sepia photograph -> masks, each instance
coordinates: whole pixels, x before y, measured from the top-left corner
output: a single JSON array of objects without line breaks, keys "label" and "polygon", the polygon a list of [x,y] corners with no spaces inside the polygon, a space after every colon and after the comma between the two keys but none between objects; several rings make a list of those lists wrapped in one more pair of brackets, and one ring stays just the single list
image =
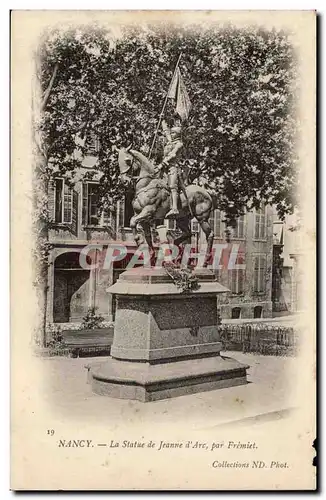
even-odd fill
[{"label": "sepia photograph", "polygon": [[12,11],[11,16],[12,161],[11,254],[11,486],[12,490],[312,490],[316,488],[315,452],[316,426],[316,235],[316,130],[316,11],[186,11]]}]

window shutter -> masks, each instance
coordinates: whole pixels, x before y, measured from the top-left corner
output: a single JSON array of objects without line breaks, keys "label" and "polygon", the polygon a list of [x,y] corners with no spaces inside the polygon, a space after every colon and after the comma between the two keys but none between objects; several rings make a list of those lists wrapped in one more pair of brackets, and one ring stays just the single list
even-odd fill
[{"label": "window shutter", "polygon": [[264,292],[266,287],[266,256],[264,255],[259,255],[254,258],[254,291],[257,292]]},{"label": "window shutter", "polygon": [[63,198],[64,196],[63,204],[64,202],[63,211],[63,222],[66,223],[71,223],[72,221],[72,214],[73,196],[73,192],[71,188],[65,183],[64,184]]},{"label": "window shutter", "polygon": [[74,189],[72,195],[73,196],[72,205],[72,231],[77,237],[78,229],[78,194]]},{"label": "window shutter", "polygon": [[263,268],[262,257],[260,257],[259,260],[259,264],[258,281],[258,291],[261,292],[263,288]]},{"label": "window shutter", "polygon": [[54,213],[55,211],[54,219],[55,217],[55,222],[60,223],[64,222],[63,221],[63,180],[61,179],[55,179],[55,196],[54,200],[55,206]]},{"label": "window shutter", "polygon": [[97,183],[91,182],[93,183],[88,183],[88,212],[87,216],[88,220],[88,224],[92,226],[96,226],[99,225],[99,184]]},{"label": "window shutter", "polygon": [[244,215],[242,215],[242,216],[238,218],[237,225],[238,232],[237,237],[239,238],[243,238],[244,236]]},{"label": "window shutter", "polygon": [[118,229],[124,227],[124,198],[122,198],[122,199],[118,201],[118,206],[117,221]]},{"label": "window shutter", "polygon": [[100,224],[105,227],[109,226],[110,224],[109,212],[107,208],[104,208],[102,212],[100,220]]},{"label": "window shutter", "polygon": [[261,215],[261,237],[263,240],[266,236],[266,222],[265,209],[264,207],[263,212]]},{"label": "window shutter", "polygon": [[212,231],[214,231],[214,212],[213,210],[210,214],[210,216],[208,220],[208,222],[210,226]]},{"label": "window shutter", "polygon": [[255,213],[255,226],[254,237],[255,239],[259,239],[260,235],[260,217],[259,213]]},{"label": "window shutter", "polygon": [[115,215],[114,211],[110,210],[109,209],[108,216],[108,223],[111,228],[115,231],[116,230],[116,226],[115,222],[116,222],[114,215]]},{"label": "window shutter", "polygon": [[233,270],[232,273],[232,286],[231,288],[233,293],[237,293],[238,292],[237,287],[237,270]]},{"label": "window shutter", "polygon": [[255,292],[257,292],[259,291],[258,284],[259,264],[259,257],[255,256],[257,257],[254,257],[254,282],[253,287]]},{"label": "window shutter", "polygon": [[236,272],[238,272],[238,293],[243,293],[244,291],[244,278],[245,278],[244,274],[244,270],[240,269]]},{"label": "window shutter", "polygon": [[263,292],[265,291],[266,281],[266,256],[262,255],[260,258],[260,289],[259,291]]},{"label": "window shutter", "polygon": [[83,183],[82,188],[82,223],[85,227],[88,223],[88,185],[87,183]]},{"label": "window shutter", "polygon": [[231,270],[229,270],[229,277],[228,275],[229,281],[229,287],[232,293],[237,293],[237,270],[233,269]]},{"label": "window shutter", "polygon": [[238,219],[237,218],[236,223],[235,227],[232,230],[232,237],[236,239],[237,237],[238,239],[238,229],[239,231]]},{"label": "window shutter", "polygon": [[55,221],[55,182],[52,178],[49,182],[48,193],[48,210],[49,216],[51,220]]},{"label": "window shutter", "polygon": [[228,286],[230,289],[232,293],[232,270],[229,270],[228,273]]},{"label": "window shutter", "polygon": [[255,227],[254,238],[257,239],[265,239],[266,237],[266,206],[262,204],[262,208],[260,210],[256,210],[255,213]]},{"label": "window shutter", "polygon": [[213,227],[214,235],[217,237],[221,237],[221,211],[217,209],[214,212],[214,229]]},{"label": "window shutter", "polygon": [[233,237],[236,238],[242,238],[243,236],[243,216],[239,217],[238,217],[236,221],[236,225],[233,231]]}]

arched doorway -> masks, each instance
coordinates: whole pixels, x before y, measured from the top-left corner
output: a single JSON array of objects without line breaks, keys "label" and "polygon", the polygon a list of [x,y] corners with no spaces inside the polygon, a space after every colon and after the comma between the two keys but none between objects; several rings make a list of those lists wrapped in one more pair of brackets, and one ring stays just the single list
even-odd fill
[{"label": "arched doorway", "polygon": [[231,318],[234,319],[239,319],[241,316],[241,308],[239,307],[235,307],[233,308],[232,309],[231,314]]},{"label": "arched doorway", "polygon": [[257,319],[262,317],[262,306],[255,306],[254,309],[254,318],[256,318]]},{"label": "arched doorway", "polygon": [[67,252],[58,256],[54,262],[54,288],[53,311],[53,320],[55,323],[76,322],[80,322],[87,311],[89,303],[89,283],[90,271],[82,268],[79,263],[79,252]]}]

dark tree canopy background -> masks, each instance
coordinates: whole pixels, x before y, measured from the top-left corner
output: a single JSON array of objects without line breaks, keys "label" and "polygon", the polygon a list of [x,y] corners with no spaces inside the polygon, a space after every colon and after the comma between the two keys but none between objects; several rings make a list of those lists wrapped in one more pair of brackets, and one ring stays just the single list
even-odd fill
[{"label": "dark tree canopy background", "polygon": [[[180,67],[192,105],[188,122],[183,126],[183,140],[185,145],[182,162],[190,168],[190,178],[212,186],[218,192],[219,208],[225,211],[228,220],[232,220],[244,210],[258,206],[262,199],[275,205],[281,217],[293,210],[297,179],[296,137],[297,133],[295,112],[297,85],[295,52],[285,32],[264,30],[256,28],[236,29],[232,26],[203,28],[198,26],[184,27],[161,24],[145,28],[126,27],[118,37],[98,26],[82,27],[68,31],[52,31],[44,35],[37,57],[41,63],[41,86],[44,94],[52,78],[53,83],[41,118],[36,124],[47,150],[47,174],[50,178],[56,169],[68,178],[81,163],[74,152],[77,148],[83,156],[87,149],[84,143],[76,138],[85,137],[93,131],[98,136],[101,146],[96,167],[103,175],[101,185],[106,195],[115,198],[121,195],[121,187],[118,181],[117,153],[115,147],[132,145],[148,154],[162,106],[178,56],[182,52]],[[158,163],[163,153],[159,137],[152,159]],[[165,118],[170,118],[173,108],[169,105]]]}]

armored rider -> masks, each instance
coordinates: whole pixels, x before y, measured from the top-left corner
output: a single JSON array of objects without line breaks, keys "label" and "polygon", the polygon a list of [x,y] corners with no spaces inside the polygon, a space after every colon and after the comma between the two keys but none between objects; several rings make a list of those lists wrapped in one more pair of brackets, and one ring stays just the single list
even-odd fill
[{"label": "armored rider", "polygon": [[176,122],[170,129],[164,119],[162,125],[163,132],[165,136],[166,142],[164,149],[164,155],[162,163],[159,167],[159,170],[163,169],[168,171],[168,181],[171,192],[171,210],[166,214],[166,218],[171,218],[175,217],[179,214],[178,205],[178,199],[180,183],[181,168],[178,164],[178,159],[180,156],[180,152],[183,146],[181,138],[181,126],[180,122]]}]

